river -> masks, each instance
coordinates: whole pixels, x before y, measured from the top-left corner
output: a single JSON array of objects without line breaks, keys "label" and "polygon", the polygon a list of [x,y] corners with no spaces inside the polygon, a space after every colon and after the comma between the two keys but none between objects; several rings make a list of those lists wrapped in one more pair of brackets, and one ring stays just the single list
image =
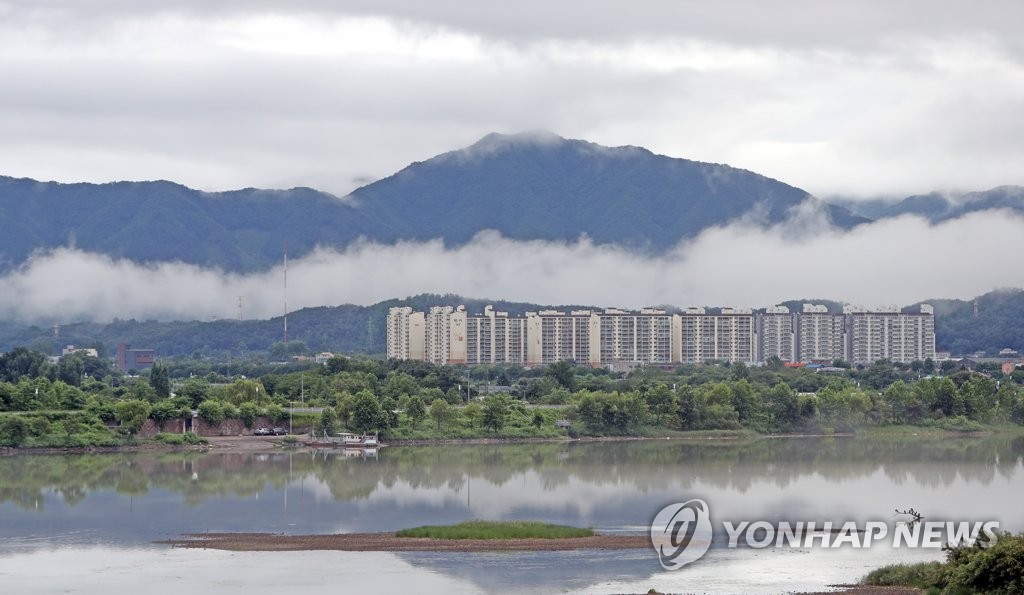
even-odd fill
[{"label": "river", "polygon": [[448,524],[470,519],[528,519],[591,527],[604,532],[648,532],[654,515],[666,505],[699,497],[708,503],[714,521],[892,521],[895,509],[915,508],[931,520],[998,521],[1003,530],[1024,530],[1024,437],[995,436],[980,438],[787,438],[744,441],[651,441],[396,447],[383,448],[373,456],[347,456],[339,452],[309,451],[40,455],[22,454],[0,458],[0,581],[4,593],[177,593],[182,592],[250,593],[265,590],[359,589],[378,593],[573,592],[645,592],[770,593],[824,589],[829,584],[854,582],[870,569],[890,562],[941,559],[941,550],[917,548],[892,549],[882,542],[869,549],[804,547],[729,548],[719,532],[703,559],[676,571],[663,570],[654,549],[526,553],[228,552],[174,548],[153,542],[201,532],[263,532],[296,534],[386,531],[425,524]]}]

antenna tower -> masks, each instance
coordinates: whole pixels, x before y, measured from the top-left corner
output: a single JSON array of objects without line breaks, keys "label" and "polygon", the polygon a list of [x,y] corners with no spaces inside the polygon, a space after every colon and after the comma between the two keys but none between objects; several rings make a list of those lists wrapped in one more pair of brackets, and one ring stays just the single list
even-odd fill
[{"label": "antenna tower", "polygon": [[243,320],[243,296],[238,296],[238,317],[239,321]]}]

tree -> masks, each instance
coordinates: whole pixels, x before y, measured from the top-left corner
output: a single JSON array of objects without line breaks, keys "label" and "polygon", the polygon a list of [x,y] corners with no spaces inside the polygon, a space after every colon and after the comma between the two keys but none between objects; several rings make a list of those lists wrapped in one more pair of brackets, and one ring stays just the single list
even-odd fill
[{"label": "tree", "polygon": [[58,365],[58,378],[66,384],[77,387],[81,385],[82,378],[85,372],[85,365],[80,355],[76,354],[72,354],[61,359]]},{"label": "tree", "polygon": [[211,400],[206,400],[201,403],[198,408],[198,414],[200,418],[211,424],[217,425],[225,420],[225,414],[223,406],[219,401]]},{"label": "tree", "polygon": [[367,432],[373,430],[380,430],[387,427],[385,413],[377,397],[371,392],[367,390],[363,390],[356,394],[353,400],[351,411],[351,426],[358,431],[363,432]]},{"label": "tree", "polygon": [[169,420],[181,417],[183,413],[180,407],[172,400],[167,399],[154,404],[150,410],[149,416],[158,423],[161,424]]},{"label": "tree", "polygon": [[129,400],[120,402],[115,407],[116,415],[121,424],[122,428],[133,434],[138,432],[149,416],[150,408],[147,402],[139,400]]},{"label": "tree", "polygon": [[545,376],[551,378],[559,385],[571,392],[575,392],[576,388],[576,374],[574,365],[568,361],[562,360],[549,365],[544,372]]},{"label": "tree", "polygon": [[234,382],[226,388],[225,395],[228,401],[235,405],[239,405],[245,402],[254,402],[259,406],[267,396],[266,390],[258,380],[248,379],[241,379]]},{"label": "tree", "polygon": [[170,398],[170,382],[168,370],[160,361],[155,362],[150,370],[149,379],[149,383],[156,393],[157,398],[162,399]]},{"label": "tree", "polygon": [[430,415],[439,429],[443,426],[447,425],[453,417],[455,412],[445,399],[437,398],[431,403],[430,410]]},{"label": "tree", "polygon": [[649,409],[656,417],[659,425],[663,424],[665,416],[675,413],[678,407],[675,396],[666,384],[660,383],[645,394]]},{"label": "tree", "polygon": [[778,372],[783,370],[785,366],[783,360],[776,355],[772,355],[767,358],[765,364],[767,369],[774,372]]},{"label": "tree", "polygon": [[417,396],[410,399],[406,412],[410,419],[414,428],[418,426],[421,421],[425,418],[427,413],[425,404],[420,397]]},{"label": "tree", "polygon": [[483,410],[479,404],[474,402],[468,405],[462,409],[462,414],[471,427],[481,426],[482,424],[484,415]]},{"label": "tree", "polygon": [[318,433],[322,433],[328,435],[334,435],[337,431],[338,415],[332,407],[325,407],[321,413],[320,418],[317,424],[316,429]]},{"label": "tree", "polygon": [[0,380],[15,383],[24,377],[36,378],[45,374],[48,366],[45,356],[41,353],[22,347],[18,347],[0,356]]},{"label": "tree", "polygon": [[484,427],[495,431],[499,430],[504,426],[509,409],[509,397],[502,395],[493,395],[486,398],[484,402],[482,423]]},{"label": "tree", "polygon": [[209,387],[207,382],[198,378],[194,378],[188,380],[179,390],[179,395],[187,398],[193,408],[196,408],[207,398]]}]

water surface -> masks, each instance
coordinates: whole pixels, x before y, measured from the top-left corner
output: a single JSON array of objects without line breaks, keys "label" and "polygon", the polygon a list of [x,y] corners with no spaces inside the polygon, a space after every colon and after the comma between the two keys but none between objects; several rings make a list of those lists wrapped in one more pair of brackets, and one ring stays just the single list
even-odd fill
[{"label": "water surface", "polygon": [[1017,503],[1024,488],[1024,437],[886,439],[816,438],[688,442],[672,441],[383,448],[375,457],[354,457],[335,452],[288,452],[134,453],[54,456],[25,454],[0,459],[0,583],[20,586],[15,592],[129,593],[162,581],[179,588],[215,584],[222,593],[277,587],[375,584],[384,592],[566,591],[617,592],[659,590],[697,592],[778,592],[793,589],[820,589],[827,583],[851,581],[894,557],[910,560],[940,558],[935,551],[767,549],[726,549],[717,541],[705,558],[681,571],[663,572],[653,550],[470,554],[305,552],[283,553],[238,553],[172,549],[152,542],[194,532],[247,531],[295,534],[376,531],[473,519],[533,519],[596,528],[603,531],[646,532],[653,516],[665,505],[698,497],[709,502],[716,525],[721,520],[888,520],[896,508],[915,507],[934,520],[999,520],[1003,529],[1024,530],[1024,509]]}]

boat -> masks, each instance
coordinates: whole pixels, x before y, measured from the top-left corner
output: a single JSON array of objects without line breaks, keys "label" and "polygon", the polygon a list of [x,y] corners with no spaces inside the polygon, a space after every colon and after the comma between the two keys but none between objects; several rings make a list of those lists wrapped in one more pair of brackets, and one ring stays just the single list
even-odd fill
[{"label": "boat", "polygon": [[339,433],[335,436],[329,436],[325,431],[321,437],[311,433],[310,440],[304,441],[303,445],[314,448],[338,447],[347,448],[374,449],[383,445],[379,444],[378,433],[368,434]]},{"label": "boat", "polygon": [[342,446],[348,448],[371,448],[379,446],[378,436],[376,433],[372,434],[362,434],[340,433],[339,435],[341,439]]}]

